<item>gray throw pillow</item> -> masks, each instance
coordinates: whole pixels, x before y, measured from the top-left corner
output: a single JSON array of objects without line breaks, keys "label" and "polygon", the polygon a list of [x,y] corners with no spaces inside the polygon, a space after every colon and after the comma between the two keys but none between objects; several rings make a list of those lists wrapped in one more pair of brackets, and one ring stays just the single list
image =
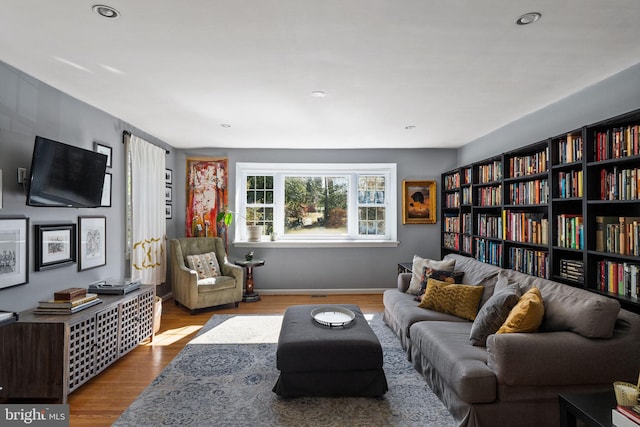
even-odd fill
[{"label": "gray throw pillow", "polygon": [[511,284],[495,293],[487,301],[480,309],[472,325],[470,336],[470,341],[473,346],[486,346],[486,341],[488,336],[497,332],[507,318],[511,310],[518,302],[522,293],[517,284]]}]

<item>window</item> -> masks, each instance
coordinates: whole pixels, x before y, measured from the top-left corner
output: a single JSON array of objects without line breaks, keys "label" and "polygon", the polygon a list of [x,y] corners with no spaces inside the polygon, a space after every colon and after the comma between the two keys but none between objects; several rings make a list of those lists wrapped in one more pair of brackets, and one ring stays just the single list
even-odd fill
[{"label": "window", "polygon": [[236,211],[240,213],[236,226],[236,241],[247,241],[246,225],[262,225],[262,241],[269,241],[271,236],[279,242],[317,243],[322,242],[391,242],[396,243],[396,164],[286,164],[238,163],[236,167]]}]

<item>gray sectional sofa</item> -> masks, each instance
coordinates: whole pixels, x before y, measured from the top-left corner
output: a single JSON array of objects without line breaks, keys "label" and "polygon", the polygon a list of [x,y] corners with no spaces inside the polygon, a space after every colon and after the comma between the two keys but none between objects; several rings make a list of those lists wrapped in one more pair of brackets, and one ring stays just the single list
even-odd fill
[{"label": "gray sectional sofa", "polygon": [[455,259],[455,271],[464,271],[463,284],[484,286],[481,306],[496,292],[515,283],[524,291],[534,286],[539,288],[543,298],[545,314],[539,331],[532,333],[489,334],[485,347],[470,345],[470,334],[473,322],[455,316],[418,307],[415,296],[406,293],[411,274],[398,275],[398,288],[384,291],[384,320],[398,336],[410,360],[461,426],[559,426],[558,394],[564,392],[586,392],[611,388],[613,381],[620,380],[635,383],[638,377],[640,348],[640,315],[621,309],[618,301],[581,289],[482,263],[468,257],[449,253],[444,259]]}]

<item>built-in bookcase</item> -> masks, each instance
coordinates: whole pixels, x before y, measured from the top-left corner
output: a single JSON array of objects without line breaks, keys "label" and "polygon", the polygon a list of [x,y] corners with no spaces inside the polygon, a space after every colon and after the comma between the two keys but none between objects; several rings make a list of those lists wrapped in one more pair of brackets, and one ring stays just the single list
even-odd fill
[{"label": "built-in bookcase", "polygon": [[452,252],[472,256],[481,261],[582,288],[618,299],[624,307],[640,312],[640,177],[640,110],[598,122],[468,165],[444,173],[442,177],[442,255]]}]

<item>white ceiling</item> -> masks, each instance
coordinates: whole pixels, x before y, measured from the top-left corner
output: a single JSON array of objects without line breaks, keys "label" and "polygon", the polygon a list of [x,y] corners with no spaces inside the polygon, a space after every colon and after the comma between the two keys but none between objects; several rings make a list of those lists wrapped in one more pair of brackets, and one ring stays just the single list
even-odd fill
[{"label": "white ceiling", "polygon": [[[0,59],[30,75],[127,122],[177,148],[213,147],[260,148],[330,148],[457,147],[640,62],[640,0],[394,0],[103,0],[122,14],[118,19],[105,19],[92,12],[94,2],[83,0],[2,0],[0,15]],[[542,18],[531,26],[516,26],[515,17],[530,11],[542,12]],[[325,91],[325,98],[311,97],[311,91]]]}]

